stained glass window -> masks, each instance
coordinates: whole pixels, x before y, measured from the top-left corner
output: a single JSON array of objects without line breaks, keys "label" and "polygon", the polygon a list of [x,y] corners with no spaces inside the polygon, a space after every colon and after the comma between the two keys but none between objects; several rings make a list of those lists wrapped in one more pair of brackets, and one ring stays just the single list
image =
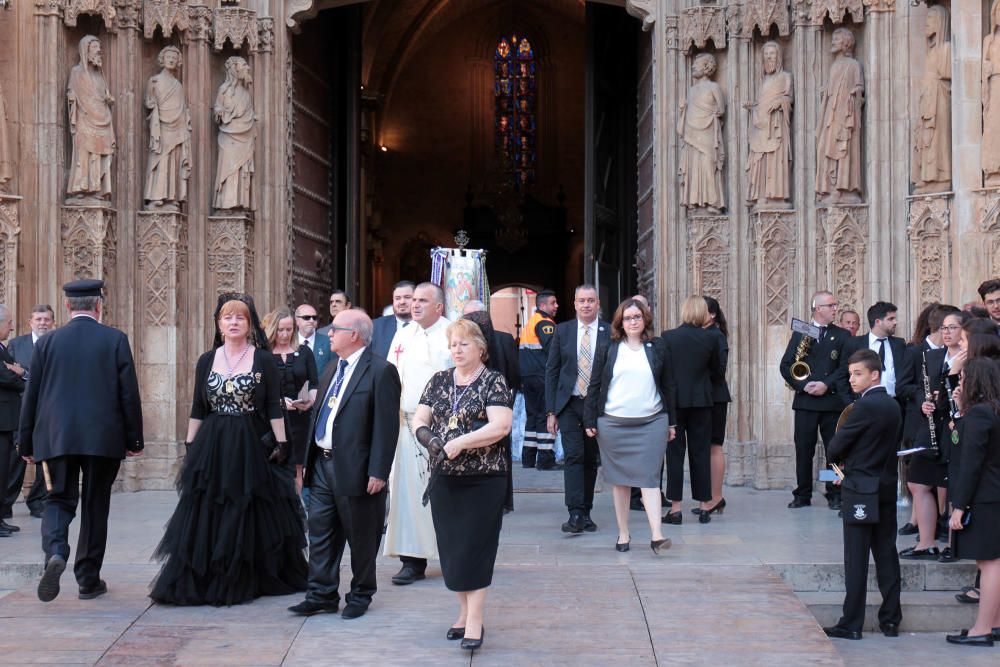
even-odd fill
[{"label": "stained glass window", "polygon": [[515,188],[521,189],[534,183],[536,158],[536,90],[534,49],[528,38],[513,34],[499,40],[495,53],[495,137],[497,153]]}]

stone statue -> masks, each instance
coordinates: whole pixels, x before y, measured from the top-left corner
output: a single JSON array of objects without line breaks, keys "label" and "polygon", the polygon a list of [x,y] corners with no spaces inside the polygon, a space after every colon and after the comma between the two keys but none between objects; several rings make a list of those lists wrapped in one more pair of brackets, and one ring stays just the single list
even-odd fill
[{"label": "stone statue", "polygon": [[722,177],[725,155],[722,136],[722,117],[725,111],[725,104],[721,87],[711,79],[717,68],[715,57],[707,52],[695,57],[692,67],[693,84],[688,92],[687,100],[680,104],[681,111],[677,129],[682,139],[680,170],[680,201],[684,207],[706,207],[710,213],[719,213],[724,207]]},{"label": "stone statue", "polygon": [[166,210],[179,211],[181,203],[185,202],[187,197],[187,185],[191,172],[190,157],[191,119],[183,88],[176,75],[181,65],[181,51],[175,46],[166,46],[160,51],[157,61],[162,71],[150,77],[146,88],[145,105],[149,112],[148,117],[150,137],[144,196],[146,210]]},{"label": "stone statue", "polygon": [[919,86],[919,98],[913,138],[912,178],[915,193],[942,192],[950,189],[951,175],[951,64],[950,21],[947,9],[941,5],[932,5],[927,8],[925,24],[925,33],[927,45],[924,74]]},{"label": "stone statue", "polygon": [[821,202],[828,205],[860,203],[862,190],[861,149],[862,108],[864,104],[864,77],[861,64],[852,55],[855,42],[853,34],[847,28],[838,28],[833,32],[831,50],[835,55],[826,87],[821,89],[820,108],[820,120],[817,132],[817,165],[815,188]]},{"label": "stone statue", "polygon": [[244,58],[234,56],[226,60],[226,78],[218,92],[214,108],[214,116],[219,125],[218,144],[219,148],[217,176],[215,186],[215,208],[220,210],[231,209],[251,210],[251,188],[254,169],[255,119],[252,94],[250,88],[252,81],[249,66]]},{"label": "stone statue", "polygon": [[983,44],[982,67],[983,133],[981,152],[981,164],[987,186],[1000,186],[1000,0],[994,0],[991,8],[990,17],[991,33],[985,37]]},{"label": "stone statue", "polygon": [[6,189],[6,187],[13,176],[13,165],[7,125],[8,118],[6,111],[6,102],[2,87],[0,87],[0,189]]},{"label": "stone statue", "polygon": [[106,203],[111,197],[111,162],[116,149],[111,105],[115,104],[102,72],[101,44],[97,37],[88,34],[79,41],[80,62],[70,72],[67,89],[69,124],[72,137],[72,156],[69,168],[66,203],[73,205]]},{"label": "stone statue", "polygon": [[756,102],[744,105],[750,110],[748,173],[748,201],[759,206],[788,207],[791,190],[790,184],[791,140],[790,117],[793,99],[792,76],[783,67],[781,47],[777,42],[770,41],[764,44],[761,51],[764,75]]}]

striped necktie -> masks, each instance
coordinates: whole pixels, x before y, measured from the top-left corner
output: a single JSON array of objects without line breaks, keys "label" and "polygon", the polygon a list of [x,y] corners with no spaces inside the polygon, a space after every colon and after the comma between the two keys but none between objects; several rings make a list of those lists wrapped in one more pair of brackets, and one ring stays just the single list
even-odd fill
[{"label": "striped necktie", "polygon": [[586,325],[581,338],[581,343],[578,358],[578,376],[576,385],[577,393],[582,397],[586,397],[591,375],[592,363],[592,355],[590,333],[590,326]]}]

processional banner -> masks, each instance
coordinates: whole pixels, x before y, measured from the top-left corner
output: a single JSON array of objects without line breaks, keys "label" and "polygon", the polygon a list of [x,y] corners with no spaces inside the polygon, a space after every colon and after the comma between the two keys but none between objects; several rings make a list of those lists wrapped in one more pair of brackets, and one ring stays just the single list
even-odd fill
[{"label": "processional banner", "polygon": [[471,300],[479,300],[488,306],[490,293],[485,265],[486,251],[460,248],[438,248],[431,250],[432,264],[432,272],[431,281],[441,286],[445,293],[445,317],[452,321],[460,320],[465,305]]}]

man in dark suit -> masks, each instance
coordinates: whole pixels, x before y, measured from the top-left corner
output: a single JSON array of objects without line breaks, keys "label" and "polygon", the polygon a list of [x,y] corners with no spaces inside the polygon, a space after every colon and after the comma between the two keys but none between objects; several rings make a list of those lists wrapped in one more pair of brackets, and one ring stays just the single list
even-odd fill
[{"label": "man in dark suit", "polygon": [[396,368],[370,350],[372,321],[363,311],[346,309],[335,317],[331,330],[331,348],[338,357],[338,364],[330,366],[320,381],[318,411],[312,427],[312,437],[307,456],[304,484],[310,488],[308,515],[309,543],[309,581],[305,600],[288,609],[300,615],[337,612],[339,604],[340,564],[345,545],[350,544],[352,580],[342,617],[350,620],[364,615],[376,591],[376,561],[386,509],[386,483],[394,458],[399,431],[400,380]]},{"label": "man in dark suit", "polygon": [[877,353],[882,364],[881,383],[890,397],[896,398],[896,389],[897,379],[902,372],[906,346],[906,342],[901,338],[894,335],[897,327],[897,307],[890,302],[878,301],[867,310],[867,317],[870,329],[869,333],[849,338],[844,345],[841,355],[839,373],[840,391],[843,396],[849,396],[851,391],[848,379],[847,361],[854,352],[864,349],[871,349]]},{"label": "man in dark suit", "polygon": [[313,353],[317,368],[318,377],[322,377],[326,366],[333,356],[330,350],[330,340],[328,334],[319,334],[316,329],[318,320],[317,310],[309,304],[300,304],[295,311],[295,315],[298,332],[299,347],[306,347]]},{"label": "man in dark suit", "polygon": [[392,314],[376,318],[373,323],[373,333],[371,347],[373,354],[382,358],[387,358],[391,342],[397,331],[411,324],[412,320],[410,308],[412,303],[415,286],[413,282],[404,280],[399,282],[394,286],[392,294]]},{"label": "man in dark suit", "polygon": [[[39,338],[50,330],[54,323],[54,313],[50,305],[40,304],[31,309],[30,332],[12,339],[8,347],[9,352],[16,362],[24,371],[24,378],[27,379],[35,344]],[[6,495],[0,503],[2,510],[0,517],[7,518],[12,515],[12,507],[21,493],[27,465],[16,450],[11,456],[9,482]],[[35,478],[27,497],[26,504],[31,515],[36,518],[41,518],[46,493],[40,464],[36,465]]]},{"label": "man in dark suit", "polygon": [[[848,337],[847,331],[833,324],[838,306],[836,298],[830,291],[817,291],[812,298],[812,324],[820,329],[819,340],[809,340],[805,345],[806,351],[802,359],[810,367],[809,376],[798,380],[790,373],[804,335],[794,331],[780,363],[780,372],[789,387],[795,391],[792,405],[794,413],[794,436],[796,459],[796,486],[789,508],[801,508],[811,504],[813,481],[813,463],[816,447],[818,430],[826,448],[832,439],[838,417],[846,403],[837,384],[839,361],[842,354],[842,348]],[[839,489],[831,483],[826,483],[827,499],[831,509],[840,509]]]},{"label": "man in dark suit", "polygon": [[125,333],[99,323],[102,307],[103,280],[72,281],[63,286],[71,322],[41,338],[35,347],[30,376],[23,400],[20,425],[20,451],[30,465],[40,461],[48,470],[52,484],[42,520],[42,534],[46,563],[38,588],[39,599],[50,602],[59,594],[59,581],[70,553],[68,530],[79,503],[83,509],[74,570],[81,599],[92,599],[107,592],[107,584],[99,578],[105,552],[111,489],[124,457],[139,455],[144,447],[140,395],[132,353]]},{"label": "man in dark suit", "polygon": [[[14,434],[18,427],[20,400],[21,395],[25,388],[24,371],[16,362],[3,342],[7,339],[13,326],[11,313],[5,305],[0,304],[0,485],[0,490],[5,490],[10,476],[10,464],[11,454],[14,450]],[[0,538],[9,536],[13,533],[19,531],[19,527],[0,519]]]},{"label": "man in dark suit", "polygon": [[1000,279],[995,278],[982,282],[978,288],[978,292],[992,322],[1000,329]]},{"label": "man in dark suit", "polygon": [[585,399],[589,385],[594,357],[602,352],[610,341],[610,325],[598,319],[600,305],[597,290],[593,285],[584,284],[576,287],[574,301],[577,318],[559,324],[549,344],[549,353],[546,366],[545,393],[548,432],[554,436],[561,431],[564,454],[564,478],[565,500],[569,513],[569,520],[562,525],[562,531],[575,534],[596,531],[597,527],[590,517],[597,474],[600,462],[597,440],[586,435],[583,424]]},{"label": "man in dark suit", "polygon": [[869,509],[865,505],[845,506],[843,526],[846,591],[842,617],[835,626],[823,628],[827,635],[834,638],[860,639],[865,615],[869,553],[874,557],[877,579],[882,601],[878,614],[881,631],[888,637],[897,637],[902,615],[900,601],[901,579],[900,563],[896,550],[896,505],[897,473],[896,450],[901,422],[900,407],[881,385],[881,360],[876,352],[864,348],[852,354],[848,361],[849,383],[853,391],[860,396],[828,448],[829,460],[843,464],[844,485],[869,493],[877,487],[878,520],[874,523],[853,523],[864,518]]},{"label": "man in dark suit", "polygon": [[333,325],[333,321],[338,314],[344,310],[348,310],[352,308],[351,300],[345,291],[341,289],[334,289],[331,293],[329,300],[329,310],[331,319],[331,323],[318,329],[317,333],[322,336],[328,336]]}]

